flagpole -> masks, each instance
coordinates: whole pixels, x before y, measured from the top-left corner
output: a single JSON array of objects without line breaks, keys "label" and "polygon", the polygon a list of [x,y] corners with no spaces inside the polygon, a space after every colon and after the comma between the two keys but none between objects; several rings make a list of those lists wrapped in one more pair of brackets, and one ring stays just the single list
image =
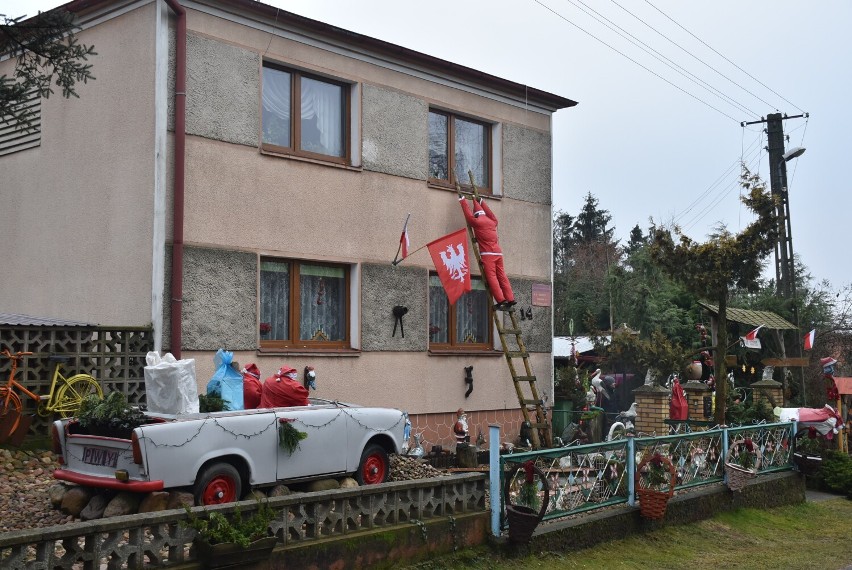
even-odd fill
[{"label": "flagpole", "polygon": [[399,260],[395,259],[392,263],[393,267],[399,264],[405,259],[407,259],[407,257],[410,257],[415,253],[427,247],[430,244],[426,244],[410,252],[406,258],[399,259]]}]

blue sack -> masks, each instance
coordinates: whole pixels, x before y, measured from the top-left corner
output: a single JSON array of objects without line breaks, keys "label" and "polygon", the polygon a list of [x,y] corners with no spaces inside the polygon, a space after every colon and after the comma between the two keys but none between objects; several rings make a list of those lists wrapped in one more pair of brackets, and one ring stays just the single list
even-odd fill
[{"label": "blue sack", "polygon": [[207,394],[216,393],[224,400],[229,410],[244,410],[243,378],[241,373],[232,367],[233,353],[224,350],[220,348],[217,352],[214,359],[216,370],[213,376],[207,386]]}]

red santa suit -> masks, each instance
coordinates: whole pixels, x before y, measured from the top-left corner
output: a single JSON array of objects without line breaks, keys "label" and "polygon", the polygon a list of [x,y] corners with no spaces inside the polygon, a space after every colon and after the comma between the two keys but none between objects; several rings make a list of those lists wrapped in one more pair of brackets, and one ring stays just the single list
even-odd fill
[{"label": "red santa suit", "polygon": [[256,364],[250,363],[241,371],[243,376],[243,385],[244,409],[254,409],[258,408],[261,400],[262,392],[262,385],[260,381],[260,372]]},{"label": "red santa suit", "polygon": [[296,381],[297,370],[284,366],[275,375],[266,379],[263,384],[260,404],[259,408],[267,408],[297,406],[305,406],[309,405],[308,396],[308,390],[300,383]]},{"label": "red santa suit", "polygon": [[485,281],[494,299],[497,304],[515,304],[514,295],[508,278],[505,273],[503,263],[503,254],[498,242],[497,226],[498,222],[496,217],[487,205],[482,199],[474,200],[474,209],[472,213],[465,197],[459,198],[467,222],[473,228],[476,239],[479,245],[480,253],[482,259]]}]

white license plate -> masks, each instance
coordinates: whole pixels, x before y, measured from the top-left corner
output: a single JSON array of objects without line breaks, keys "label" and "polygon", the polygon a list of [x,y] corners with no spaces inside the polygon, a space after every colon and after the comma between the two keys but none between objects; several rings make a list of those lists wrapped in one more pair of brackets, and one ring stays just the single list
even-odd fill
[{"label": "white license plate", "polygon": [[104,448],[92,447],[84,447],[82,461],[88,464],[101,466],[116,467],[118,459],[119,453],[118,451]]}]

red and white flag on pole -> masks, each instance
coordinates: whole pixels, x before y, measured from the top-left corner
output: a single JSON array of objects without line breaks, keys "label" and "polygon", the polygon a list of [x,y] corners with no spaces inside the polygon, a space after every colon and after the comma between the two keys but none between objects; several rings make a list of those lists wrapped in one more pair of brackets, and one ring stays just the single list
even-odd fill
[{"label": "red and white flag on pole", "polygon": [[408,223],[411,214],[409,213],[405,220],[400,239],[398,250],[396,255],[392,264],[397,265],[408,256],[410,244],[407,228]]},{"label": "red and white flag on pole", "polygon": [[744,346],[747,348],[761,349],[761,345],[760,341],[757,337],[758,331],[765,325],[760,325],[755,329],[751,331],[741,338]]},{"label": "red and white flag on pole", "polygon": [[814,329],[808,333],[804,336],[804,350],[812,350],[814,344],[815,336],[815,329]]},{"label": "red and white flag on pole", "polygon": [[401,234],[400,241],[400,247],[401,259],[407,258],[410,244],[409,237],[407,229],[407,221]]},{"label": "red and white flag on pole", "polygon": [[454,304],[463,293],[471,290],[471,282],[468,262],[466,229],[463,228],[431,242],[427,246],[440,279],[448,298],[450,305]]}]

